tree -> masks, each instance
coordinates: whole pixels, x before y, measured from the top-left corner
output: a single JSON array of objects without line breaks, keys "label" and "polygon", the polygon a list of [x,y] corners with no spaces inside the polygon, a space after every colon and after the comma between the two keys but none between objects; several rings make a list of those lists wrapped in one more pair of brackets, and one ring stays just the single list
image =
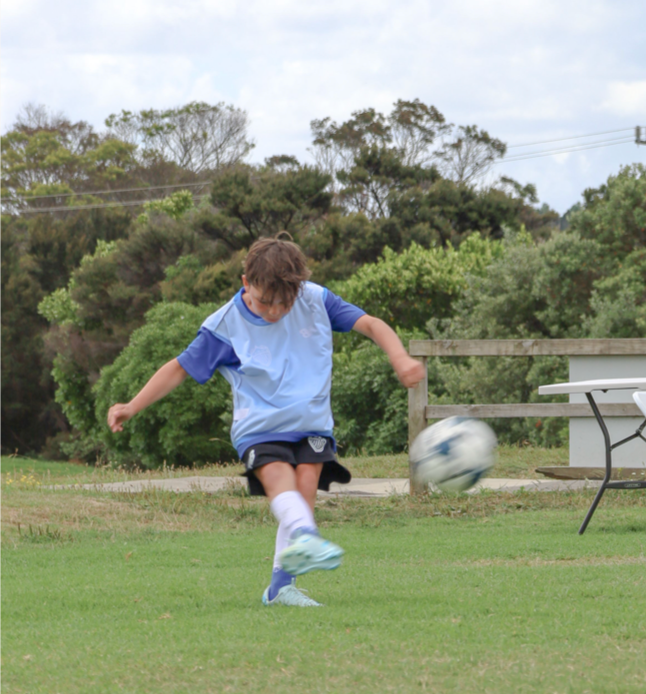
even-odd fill
[{"label": "tree", "polygon": [[73,123],[60,114],[50,114],[45,108],[27,105],[18,117],[12,129],[2,137],[2,198],[3,212],[12,213],[73,206],[101,200],[92,192],[132,183],[136,162],[133,155],[135,146],[96,133],[92,127],[83,121]]},{"label": "tree", "polygon": [[195,174],[216,170],[240,163],[256,145],[248,137],[249,120],[245,111],[223,103],[212,105],[202,102],[192,102],[184,106],[164,110],[148,109],[135,113],[125,110],[118,114],[111,114],[106,120],[106,125],[114,137],[137,146],[142,164],[159,157]]},{"label": "tree", "polygon": [[594,338],[606,338],[610,336],[618,338],[642,338],[646,336],[646,248],[638,248],[624,258],[615,274],[601,278],[594,283],[590,299],[590,314],[584,319],[583,330],[585,335]]},{"label": "tree", "polygon": [[435,153],[435,157],[440,163],[440,171],[449,179],[459,184],[471,184],[489,171],[495,160],[503,157],[507,149],[506,144],[499,140],[490,136],[487,132],[474,125],[470,126],[458,126],[452,140],[444,142],[441,148]]},{"label": "tree", "polygon": [[437,137],[447,131],[451,126],[446,124],[444,116],[433,106],[426,105],[416,99],[412,101],[397,100],[389,116],[385,116],[372,108],[354,112],[349,120],[339,125],[328,117],[312,121],[310,125],[314,140],[311,150],[318,167],[333,177],[340,170],[348,171],[353,165],[355,157],[365,148],[375,147],[380,148],[391,147],[404,166],[410,167],[427,164],[431,157],[430,148]]},{"label": "tree", "polygon": [[354,112],[349,120],[340,125],[328,118],[312,121],[313,146],[310,150],[319,169],[330,175],[333,190],[346,210],[362,212],[374,219],[389,216],[388,198],[392,191],[425,180],[433,181],[438,175],[434,167],[425,167],[430,158],[429,150],[435,138],[448,128],[441,113],[435,107],[424,105],[419,100],[411,101],[398,100],[389,116],[385,116],[372,108]]},{"label": "tree", "polygon": [[530,185],[523,187],[517,184],[518,188],[508,185],[506,189],[501,186],[479,188],[459,184],[441,177],[429,185],[415,185],[390,198],[390,216],[400,222],[402,229],[409,230],[425,225],[438,244],[445,246],[449,244],[457,247],[463,238],[476,231],[487,237],[502,238],[504,226],[517,227],[525,221],[533,234],[540,235],[545,233],[545,227],[553,217],[550,213],[540,214],[527,203],[535,193],[534,187]]},{"label": "tree", "polygon": [[130,222],[130,215],[119,210],[75,211],[63,219],[56,219],[49,215],[3,217],[2,252],[2,443],[4,451],[28,453],[39,450],[49,438],[66,427],[61,411],[54,403],[54,383],[51,377],[51,360],[46,353],[43,339],[47,329],[47,321],[36,311],[40,301],[47,295],[65,287],[70,274],[84,255],[94,252],[98,240],[121,238]]},{"label": "tree", "polygon": [[570,228],[585,238],[594,239],[603,244],[609,254],[618,259],[623,258],[635,248],[646,248],[646,168],[643,164],[621,167],[618,174],[609,177],[606,183],[595,189],[584,190],[584,203],[582,208],[572,212],[569,216]]},{"label": "tree", "polygon": [[309,229],[331,210],[332,194],[325,190],[330,180],[327,175],[311,167],[300,165],[291,158],[287,167],[282,158],[260,167],[239,166],[225,172],[216,178],[211,188],[211,202],[217,213],[212,210],[204,210],[196,219],[196,223],[207,236],[224,244],[231,253],[248,247],[259,238],[287,230],[297,237],[305,228]]}]

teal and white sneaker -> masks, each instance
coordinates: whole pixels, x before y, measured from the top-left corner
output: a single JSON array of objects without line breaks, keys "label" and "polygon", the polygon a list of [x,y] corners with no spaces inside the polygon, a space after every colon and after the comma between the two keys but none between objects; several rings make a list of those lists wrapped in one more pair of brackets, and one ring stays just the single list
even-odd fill
[{"label": "teal and white sneaker", "polygon": [[315,534],[303,533],[291,541],[290,545],[279,555],[281,567],[287,572],[295,576],[304,574],[313,570],[332,570],[339,567],[344,553],[343,549],[337,545]]},{"label": "teal and white sneaker", "polygon": [[269,586],[264,592],[262,598],[263,605],[268,606],[279,605],[305,607],[317,607],[323,605],[307,596],[304,591],[298,589],[293,581],[292,583],[282,587],[278,592],[273,600],[269,601]]}]

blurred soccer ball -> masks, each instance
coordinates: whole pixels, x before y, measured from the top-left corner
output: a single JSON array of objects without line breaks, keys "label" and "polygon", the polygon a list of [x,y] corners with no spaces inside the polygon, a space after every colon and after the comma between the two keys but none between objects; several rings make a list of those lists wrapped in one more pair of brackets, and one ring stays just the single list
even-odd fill
[{"label": "blurred soccer ball", "polygon": [[477,419],[462,417],[449,417],[423,430],[415,439],[410,449],[410,456],[414,480],[418,485],[426,487],[430,483],[445,491],[457,492],[467,490],[489,471],[495,461],[494,451],[497,444],[496,436],[488,425]]}]

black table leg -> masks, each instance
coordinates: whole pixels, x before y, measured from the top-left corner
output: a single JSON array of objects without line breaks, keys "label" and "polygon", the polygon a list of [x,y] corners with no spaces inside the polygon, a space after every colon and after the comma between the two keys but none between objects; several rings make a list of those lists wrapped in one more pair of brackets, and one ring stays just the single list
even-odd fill
[{"label": "black table leg", "polygon": [[605,446],[606,458],[606,470],[604,479],[582,524],[578,532],[581,536],[584,533],[591,518],[594,513],[599,502],[604,493],[607,483],[610,481],[612,472],[612,446],[609,433],[604,421],[593,398],[591,393],[586,393],[587,398],[603,434]]}]

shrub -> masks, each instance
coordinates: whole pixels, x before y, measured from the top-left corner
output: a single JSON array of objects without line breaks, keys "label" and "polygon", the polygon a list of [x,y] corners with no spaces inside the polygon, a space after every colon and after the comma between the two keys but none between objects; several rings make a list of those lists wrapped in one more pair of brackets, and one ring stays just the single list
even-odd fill
[{"label": "shrub", "polygon": [[482,239],[479,235],[475,234],[465,239],[458,249],[434,247],[426,249],[414,243],[406,250],[397,255],[387,247],[377,263],[364,265],[348,280],[330,286],[345,299],[360,306],[369,313],[405,330],[421,330],[430,318],[443,319],[451,315],[453,301],[460,296],[466,285],[466,274],[482,275],[493,259],[501,255],[501,248],[499,242]]},{"label": "shrub", "polygon": [[[335,434],[343,456],[361,453],[372,455],[400,452],[407,448],[407,389],[400,384],[385,354],[371,341],[364,338],[355,349],[342,349],[334,354],[334,363],[332,389],[332,407],[335,419]],[[426,336],[420,331],[397,332],[406,347],[410,339],[422,339]]]},{"label": "shrub", "polygon": [[109,407],[118,402],[128,402],[136,395],[158,368],[181,353],[192,340],[204,319],[219,307],[213,303],[196,306],[184,303],[160,303],[147,313],[144,325],[133,333],[128,345],[111,365],[104,368],[94,390],[98,426],[93,436],[105,446],[109,459],[124,463],[139,463],[150,469],[164,465],[195,465],[236,459],[237,455],[229,440],[232,408],[230,388],[227,382],[217,375],[206,384],[201,386],[188,376],[184,383],[164,398],[143,411],[124,425],[124,431],[113,435],[105,424]]}]

